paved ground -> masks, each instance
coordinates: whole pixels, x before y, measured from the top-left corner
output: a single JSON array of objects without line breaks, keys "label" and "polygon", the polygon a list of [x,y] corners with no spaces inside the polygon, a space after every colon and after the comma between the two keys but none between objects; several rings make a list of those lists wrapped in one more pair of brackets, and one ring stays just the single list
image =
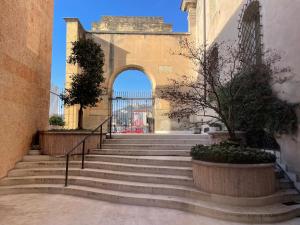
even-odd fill
[{"label": "paved ground", "polygon": [[[238,223],[225,222],[201,216],[174,210],[149,207],[142,207],[114,204],[82,198],[59,195],[36,194],[0,196],[0,225],[238,225]],[[300,218],[283,223],[279,225],[300,225]]]}]

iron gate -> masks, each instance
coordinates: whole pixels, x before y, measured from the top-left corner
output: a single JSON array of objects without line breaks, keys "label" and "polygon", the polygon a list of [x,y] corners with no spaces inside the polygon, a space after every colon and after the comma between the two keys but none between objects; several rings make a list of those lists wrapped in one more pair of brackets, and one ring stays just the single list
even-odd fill
[{"label": "iron gate", "polygon": [[111,101],[112,109],[112,117],[113,115],[112,124],[112,132],[117,133],[154,133],[154,119],[153,117],[154,99],[151,92],[113,92]]}]

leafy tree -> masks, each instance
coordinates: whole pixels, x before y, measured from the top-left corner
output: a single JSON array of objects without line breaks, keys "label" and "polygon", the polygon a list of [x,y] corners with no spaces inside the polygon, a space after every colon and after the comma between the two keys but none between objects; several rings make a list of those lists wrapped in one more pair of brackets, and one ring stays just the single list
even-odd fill
[{"label": "leafy tree", "polygon": [[[161,89],[160,97],[170,102],[172,110],[169,114],[169,118],[186,118],[194,115],[211,119],[207,123],[221,121],[227,129],[231,140],[237,140],[236,130],[244,129],[252,122],[252,128],[257,125],[262,129],[268,128],[274,131],[278,131],[278,122],[282,129],[287,124],[286,129],[289,129],[294,122],[294,111],[282,101],[276,98],[271,86],[276,83],[286,81],[287,77],[282,77],[281,74],[289,72],[289,68],[281,68],[276,65],[280,58],[278,54],[271,52],[265,52],[266,56],[263,62],[251,65],[247,65],[246,70],[243,60],[245,53],[242,49],[232,45],[223,43],[214,45],[208,50],[205,45],[197,48],[186,40],[181,42],[181,48],[178,54],[189,59],[194,63],[196,72],[199,76],[185,75],[178,79],[170,79],[170,85]],[[288,114],[289,119],[285,119]]]},{"label": "leafy tree", "polygon": [[280,82],[284,82],[286,79],[279,80],[273,77],[273,71],[270,63],[265,62],[263,66],[255,68],[251,71],[247,71],[240,76],[233,86],[234,90],[240,89],[239,94],[234,100],[235,107],[236,129],[246,131],[247,140],[249,145],[253,147],[274,148],[278,148],[277,144],[274,138],[275,135],[282,133],[292,133],[296,131],[298,122],[295,109],[300,104],[292,104],[282,100],[277,97],[272,88],[272,84]]},{"label": "leafy tree", "polygon": [[101,85],[104,81],[103,73],[104,58],[104,54],[100,46],[91,39],[82,39],[73,43],[72,52],[68,60],[68,63],[73,64],[78,64],[81,71],[71,77],[71,87],[65,89],[65,93],[61,97],[65,105],[69,106],[78,105],[80,106],[79,111],[78,126],[79,130],[83,128],[83,110],[87,107],[94,107],[101,99],[101,95],[103,91]]},{"label": "leafy tree", "polygon": [[[206,123],[221,121],[226,127],[232,140],[237,139],[235,129],[235,122],[234,113],[235,107],[233,101],[237,94],[231,91],[232,81],[234,82],[240,71],[240,64],[241,52],[237,49],[229,45],[214,45],[211,49],[207,50],[205,46],[196,47],[186,39],[181,42],[181,47],[178,54],[189,59],[194,64],[197,77],[192,75],[185,75],[178,79],[171,79],[169,86],[163,88],[160,93],[160,97],[170,102],[172,110],[169,114],[169,118],[186,118],[192,115],[211,119]],[[222,103],[226,100],[226,104]]]}]

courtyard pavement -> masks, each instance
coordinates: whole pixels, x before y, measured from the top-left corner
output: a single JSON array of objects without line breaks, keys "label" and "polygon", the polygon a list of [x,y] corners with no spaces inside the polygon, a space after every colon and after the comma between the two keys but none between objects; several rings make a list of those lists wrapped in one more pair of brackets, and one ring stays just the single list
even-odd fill
[{"label": "courtyard pavement", "polygon": [[[22,194],[16,195],[0,196],[0,225],[237,225],[241,223],[226,222],[197,215],[174,210],[150,207],[130,206],[129,205],[117,204],[69,196],[41,194]],[[293,220],[275,225],[300,225],[300,217]]]}]

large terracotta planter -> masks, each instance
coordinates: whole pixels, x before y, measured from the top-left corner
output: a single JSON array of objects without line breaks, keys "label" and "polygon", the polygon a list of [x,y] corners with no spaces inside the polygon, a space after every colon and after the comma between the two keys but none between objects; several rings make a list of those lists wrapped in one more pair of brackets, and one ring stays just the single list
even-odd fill
[{"label": "large terracotta planter", "polygon": [[238,164],[229,164],[215,163],[205,162],[197,160],[193,160],[193,176],[195,185],[201,190],[208,193],[230,196],[237,197],[260,197],[269,195],[273,194],[276,190],[275,180],[274,164]]}]

